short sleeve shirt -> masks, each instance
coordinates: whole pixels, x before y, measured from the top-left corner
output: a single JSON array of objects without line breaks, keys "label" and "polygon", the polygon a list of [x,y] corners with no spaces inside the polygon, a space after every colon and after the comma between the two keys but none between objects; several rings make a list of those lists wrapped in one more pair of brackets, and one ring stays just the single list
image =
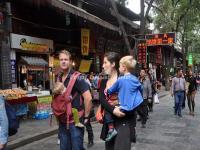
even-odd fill
[{"label": "short sleeve shirt", "polygon": [[[83,109],[83,103],[81,106],[80,102],[80,98],[82,98],[83,100],[82,94],[87,91],[89,90],[89,86],[85,79],[83,75],[80,75],[76,80],[76,81],[73,88],[72,87],[72,92],[71,94],[72,96],[76,94],[77,92],[77,94],[74,98],[72,102],[72,107],[77,109],[79,110]],[[76,71],[73,70],[72,69],[64,82],[65,87],[67,87],[70,80],[71,75]]]}]

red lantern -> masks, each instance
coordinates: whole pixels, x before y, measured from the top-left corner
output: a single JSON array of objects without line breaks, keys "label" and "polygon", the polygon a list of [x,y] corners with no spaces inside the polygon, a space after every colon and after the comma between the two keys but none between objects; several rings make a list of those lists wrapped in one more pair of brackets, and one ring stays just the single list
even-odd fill
[{"label": "red lantern", "polygon": [[3,24],[4,18],[3,14],[4,13],[0,12],[0,25]]}]

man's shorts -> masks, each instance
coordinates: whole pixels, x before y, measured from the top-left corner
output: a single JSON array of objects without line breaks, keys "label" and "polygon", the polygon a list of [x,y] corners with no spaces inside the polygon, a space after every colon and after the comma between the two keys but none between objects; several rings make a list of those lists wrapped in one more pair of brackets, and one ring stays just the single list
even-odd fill
[{"label": "man's shorts", "polygon": [[1,95],[0,98],[0,144],[6,144],[8,139],[8,120],[5,108],[5,102],[3,97]]}]

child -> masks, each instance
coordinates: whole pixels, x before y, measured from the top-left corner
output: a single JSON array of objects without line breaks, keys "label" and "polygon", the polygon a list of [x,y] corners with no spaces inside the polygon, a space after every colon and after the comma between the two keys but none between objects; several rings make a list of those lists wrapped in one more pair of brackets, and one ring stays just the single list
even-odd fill
[{"label": "child", "polygon": [[[56,82],[53,90],[53,94],[55,95],[64,94],[66,92],[66,88],[62,82]],[[83,128],[84,126],[81,122],[80,124],[80,120],[78,119],[80,119],[78,114],[78,110],[74,108],[72,108],[73,120],[74,118],[75,126],[78,127]]]},{"label": "child", "polygon": [[[107,90],[108,95],[110,95],[114,93],[118,93],[118,100],[119,106],[122,112],[123,112],[126,114],[128,114],[141,104],[143,100],[141,93],[142,89],[142,86],[138,79],[133,75],[130,72],[134,69],[136,64],[136,60],[134,60],[132,56],[126,56],[122,58],[121,59],[119,63],[120,66],[119,71],[122,76],[118,78],[118,79],[114,84],[112,87]],[[113,121],[111,113],[109,119],[110,120],[108,125],[109,129],[106,141],[110,141],[113,137],[113,131],[115,134],[116,130],[114,128]],[[107,113],[106,113],[105,115],[110,115]],[[106,119],[107,116],[105,116]]]}]

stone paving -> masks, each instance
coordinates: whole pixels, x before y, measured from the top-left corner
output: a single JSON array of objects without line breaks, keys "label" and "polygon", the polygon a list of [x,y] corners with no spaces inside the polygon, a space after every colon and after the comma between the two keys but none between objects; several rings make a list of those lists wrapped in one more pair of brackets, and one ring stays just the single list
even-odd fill
[{"label": "stone paving", "polygon": [[[160,104],[156,104],[154,108],[154,112],[150,116],[147,124],[147,128],[145,129],[140,128],[140,122],[137,123],[137,143],[132,145],[132,150],[181,150],[179,149],[188,150],[200,150],[200,108],[199,110],[200,103],[199,101],[200,96],[199,92],[196,97],[196,112],[194,117],[188,115],[188,111],[187,107],[183,111],[183,117],[181,118],[174,116],[173,112],[173,108],[174,100],[170,95],[160,98]],[[59,146],[57,144],[57,135],[54,135],[47,138],[32,143],[19,148],[16,150],[39,150],[37,149],[46,150],[58,150]],[[95,133],[95,145],[89,149],[94,150],[100,150],[104,149],[104,144],[99,138],[100,131],[101,129],[101,125],[96,123],[92,123]],[[87,133],[85,139],[85,146],[87,143]]]}]

